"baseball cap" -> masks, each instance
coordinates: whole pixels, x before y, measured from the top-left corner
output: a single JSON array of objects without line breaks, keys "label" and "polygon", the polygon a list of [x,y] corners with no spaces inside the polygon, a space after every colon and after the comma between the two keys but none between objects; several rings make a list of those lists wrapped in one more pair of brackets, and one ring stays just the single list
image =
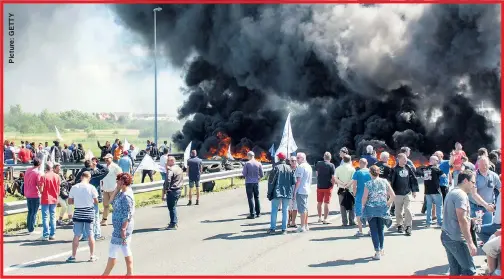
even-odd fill
[{"label": "baseball cap", "polygon": [[277,154],[277,157],[281,160],[285,160],[286,159],[286,155],[282,152],[281,152]]},{"label": "baseball cap", "polygon": [[128,151],[123,151],[123,155],[128,155]]},{"label": "baseball cap", "polygon": [[114,157],[109,153],[107,154],[102,158],[107,159],[109,158],[111,159]]},{"label": "baseball cap", "polygon": [[342,147],[340,150],[340,152],[342,152],[348,154],[349,153],[347,148],[346,147]]}]

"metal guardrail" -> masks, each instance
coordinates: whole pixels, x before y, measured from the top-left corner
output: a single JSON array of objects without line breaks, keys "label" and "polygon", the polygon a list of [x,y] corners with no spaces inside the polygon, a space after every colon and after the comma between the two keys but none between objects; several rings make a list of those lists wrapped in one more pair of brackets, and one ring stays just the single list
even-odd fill
[{"label": "metal guardrail", "polygon": [[[242,168],[234,170],[217,172],[215,173],[206,173],[201,175],[200,183],[224,179],[238,177],[242,176]],[[4,203],[4,216],[7,216],[27,212],[26,202],[27,201],[23,200],[14,202]],[[163,181],[149,182],[151,183],[135,184],[131,185],[132,189],[134,193],[140,193],[149,192],[157,190],[161,190],[163,185]],[[263,165],[263,170],[265,173],[272,171],[272,165]],[[187,176],[185,176],[183,181],[183,185],[188,185],[189,181]]]},{"label": "metal guardrail", "polygon": [[[33,167],[33,165],[31,164],[17,164],[13,165],[4,165],[4,171],[8,171],[6,170],[11,169],[14,171],[25,171],[29,168]],[[61,168],[64,169],[81,169],[84,167],[84,163],[61,163]],[[203,160],[203,164],[206,165],[216,164],[220,164],[223,162],[219,160]],[[137,165],[141,162],[137,161],[136,160],[135,165]],[[241,162],[239,161],[229,161],[232,162]],[[105,166],[105,163],[99,163],[103,165]],[[159,163],[159,160],[154,162]]]}]

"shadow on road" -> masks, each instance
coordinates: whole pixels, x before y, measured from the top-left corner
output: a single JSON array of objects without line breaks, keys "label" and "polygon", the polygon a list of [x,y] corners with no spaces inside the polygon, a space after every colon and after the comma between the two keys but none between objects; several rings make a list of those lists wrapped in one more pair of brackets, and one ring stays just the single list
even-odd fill
[{"label": "shadow on road", "polygon": [[448,269],[448,265],[439,265],[441,266],[436,266],[414,272],[413,276],[432,275],[445,275]]},{"label": "shadow on road", "polygon": [[59,240],[43,241],[39,241],[35,240],[37,241],[32,241],[26,242],[20,245],[21,246],[42,246],[58,244],[68,244],[72,243],[72,240]]},{"label": "shadow on road", "polygon": [[231,222],[243,220],[246,218],[232,218],[230,219],[213,220],[206,220],[200,222],[202,223],[220,223]]},{"label": "shadow on road", "polygon": [[165,231],[164,228],[145,228],[143,229],[137,229],[133,231],[133,234],[147,233],[152,232],[156,232]]},{"label": "shadow on road", "polygon": [[313,268],[322,267],[334,267],[347,265],[351,265],[363,263],[367,263],[374,260],[373,259],[372,257],[365,257],[363,258],[359,258],[351,260],[340,260],[325,262],[326,263],[313,264],[307,265],[310,267],[315,267]]},{"label": "shadow on road", "polygon": [[[356,239],[363,238],[365,237],[347,236],[334,236],[336,237],[331,237],[316,239],[310,239],[310,241],[317,242],[328,241],[345,240]],[[310,230],[312,230],[311,228]]]},{"label": "shadow on road", "polygon": [[256,234],[240,235],[235,235],[235,233],[232,233],[218,234],[214,236],[207,238],[203,239],[206,240],[213,240],[217,239],[230,240],[235,240],[252,239],[261,238],[265,237],[270,236],[265,229],[264,231]]}]

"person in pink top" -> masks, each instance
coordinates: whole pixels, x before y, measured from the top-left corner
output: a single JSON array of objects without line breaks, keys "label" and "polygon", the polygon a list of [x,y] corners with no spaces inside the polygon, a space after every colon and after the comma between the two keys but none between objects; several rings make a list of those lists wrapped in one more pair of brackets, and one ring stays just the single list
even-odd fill
[{"label": "person in pink top", "polygon": [[35,226],[36,218],[40,204],[40,193],[38,189],[38,185],[40,181],[42,176],[39,169],[41,163],[38,158],[33,158],[33,167],[28,169],[25,173],[24,178],[24,194],[26,198],[28,211],[27,220],[27,228],[29,233],[33,233]]},{"label": "person in pink top", "polygon": [[462,149],[462,145],[458,141],[455,145],[455,150],[452,151],[450,155],[450,165],[453,166],[453,175],[452,173],[453,179],[452,178],[453,184],[454,188],[455,187],[457,183],[458,175],[461,171],[463,166],[463,157],[467,157],[465,152]]},{"label": "person in pink top", "polygon": [[46,172],[42,178],[39,186],[39,190],[41,193],[41,206],[42,214],[43,234],[40,239],[41,241],[54,240],[55,238],[56,224],[56,208],[58,201],[58,197],[60,192],[60,188],[61,180],[58,174],[53,172],[53,168],[51,164],[46,164],[45,168]]}]

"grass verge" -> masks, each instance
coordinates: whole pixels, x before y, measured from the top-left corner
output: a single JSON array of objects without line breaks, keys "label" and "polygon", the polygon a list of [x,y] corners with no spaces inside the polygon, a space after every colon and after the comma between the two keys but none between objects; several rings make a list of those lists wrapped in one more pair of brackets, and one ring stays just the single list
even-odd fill
[{"label": "grass verge", "polygon": [[[3,233],[6,234],[12,233],[16,231],[21,230],[26,228],[26,223],[27,213],[21,213],[16,215],[4,216],[4,224]],[[136,208],[139,208],[162,203],[160,189],[155,191],[136,194],[135,195]],[[234,178],[233,183],[231,183],[231,178],[214,181],[216,182],[213,192],[219,192],[244,186],[245,184],[245,180],[241,178]],[[39,210],[37,220],[37,224],[40,224],[41,220],[41,214]],[[56,213],[56,218],[58,218],[60,209],[58,208]],[[135,183],[140,183],[137,180],[137,176],[135,176]],[[100,204],[100,210],[104,210],[102,204]],[[204,195],[208,193],[200,193]],[[184,193],[182,190],[182,196]]]}]

